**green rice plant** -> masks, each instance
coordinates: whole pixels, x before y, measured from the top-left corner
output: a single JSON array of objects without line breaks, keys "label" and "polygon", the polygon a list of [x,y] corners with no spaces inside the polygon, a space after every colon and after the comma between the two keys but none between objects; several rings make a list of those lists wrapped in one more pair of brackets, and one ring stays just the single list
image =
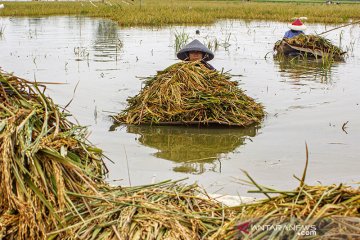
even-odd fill
[{"label": "green rice plant", "polygon": [[119,38],[118,38],[115,44],[115,50],[116,50],[115,54],[116,58],[115,56],[116,61],[118,61],[118,52],[120,52],[120,51],[123,47],[124,46],[123,41]]},{"label": "green rice plant", "polygon": [[230,43],[231,33],[229,33],[226,37],[222,44],[221,44],[226,50],[231,44]]},{"label": "green rice plant", "polygon": [[343,31],[342,29],[339,35],[339,46],[341,49],[343,37],[344,33],[344,29]]},{"label": "green rice plant", "polygon": [[213,51],[214,52],[216,52],[220,46],[220,44],[217,38],[215,37],[211,39],[206,42],[203,42],[204,45],[208,47],[207,48]]},{"label": "green rice plant", "polygon": [[89,56],[90,54],[87,48],[85,47],[75,47],[74,49],[74,53],[76,57],[76,60],[79,61],[85,60],[89,60]]},{"label": "green rice plant", "polygon": [[184,32],[175,32],[174,37],[175,35],[175,52],[177,52],[187,44],[190,39],[190,38],[189,34],[183,31]]},{"label": "green rice plant", "polygon": [[4,35],[5,29],[5,25],[1,24],[0,27],[0,37],[1,39]]},{"label": "green rice plant", "polygon": [[348,46],[346,46],[346,51],[349,55],[354,56],[354,49],[356,41],[357,40],[352,40]]}]

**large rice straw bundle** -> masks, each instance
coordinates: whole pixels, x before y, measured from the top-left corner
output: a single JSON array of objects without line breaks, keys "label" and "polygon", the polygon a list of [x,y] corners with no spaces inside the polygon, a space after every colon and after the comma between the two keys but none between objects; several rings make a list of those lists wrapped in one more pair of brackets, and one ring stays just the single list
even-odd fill
[{"label": "large rice straw bundle", "polygon": [[[309,159],[309,154],[307,144],[306,146],[306,163],[301,179],[293,175],[300,183],[299,187],[292,191],[281,191],[258,184],[246,171],[243,171],[249,180],[240,180],[240,182],[256,187],[258,189],[247,192],[264,194],[266,198],[249,204],[243,204],[232,209],[239,211],[239,214],[229,222],[212,237],[216,238],[221,236],[225,239],[233,239],[236,235],[242,239],[308,239],[307,237],[319,239],[360,239],[360,185],[356,188],[341,184],[337,185],[321,186],[310,186],[305,184],[305,181]],[[235,230],[230,227],[237,223],[239,227]],[[270,196],[275,193],[277,196]]]},{"label": "large rice straw bundle", "polygon": [[229,75],[221,73],[217,71],[210,70],[200,62],[182,62],[173,65],[166,69],[147,81],[145,86],[139,94],[133,97],[128,99],[129,107],[113,119],[119,122],[129,124],[220,124],[240,126],[246,126],[259,122],[264,115],[263,107],[245,94],[242,90],[238,88],[237,83],[229,80]]},{"label": "large rice straw bundle", "polygon": [[166,181],[158,184],[125,188],[104,187],[100,189],[102,193],[102,197],[96,196],[86,196],[89,201],[88,203],[91,208],[92,213],[90,214],[85,204],[81,204],[76,206],[85,222],[81,222],[76,215],[69,216],[69,227],[62,229],[53,231],[49,236],[54,236],[59,233],[66,232],[67,238],[71,239],[71,233],[84,239],[177,239],[182,240],[189,239],[202,239],[206,236],[210,236],[219,229],[224,222],[228,222],[234,214],[231,210],[223,209],[219,203],[208,198],[200,197],[205,195],[203,191],[201,194],[197,185],[184,185],[177,182]]},{"label": "large rice straw bundle", "polygon": [[325,53],[331,54],[334,55],[339,55],[339,56],[343,54],[343,51],[338,47],[332,44],[331,41],[323,37],[316,35],[307,35],[301,34],[297,36],[296,37],[284,39],[284,41],[288,43],[289,45],[301,47],[305,48],[309,48],[313,50],[319,50]]},{"label": "large rice straw bundle", "polygon": [[[240,234],[245,239],[303,239],[301,233],[311,234],[317,236],[317,239],[360,239],[360,188],[354,188],[340,184],[341,185],[319,186],[311,186],[305,185],[298,188],[293,191],[281,191],[262,186],[260,190],[249,191],[254,193],[265,193],[268,198],[249,204],[241,205],[232,209],[240,213],[213,236],[218,237],[222,236],[225,239],[232,239]],[[246,226],[247,234],[246,233],[230,227],[237,224],[239,226]],[[275,193],[280,195],[273,197],[268,196]],[[266,226],[272,226],[272,228],[260,228]]]},{"label": "large rice straw bundle", "polygon": [[43,87],[4,73],[0,73],[0,217],[1,223],[5,222],[5,229],[1,230],[17,239],[25,238],[40,239],[50,230],[50,226],[62,226],[64,221],[63,216],[66,210],[71,209],[74,204],[67,192],[85,192],[96,187],[96,182],[102,179],[104,170],[101,158],[101,150],[87,144],[84,129],[69,122],[49,98],[45,97],[41,89]]},{"label": "large rice straw bundle", "polygon": [[332,44],[331,41],[323,37],[316,35],[307,35],[301,34],[292,38],[287,38],[280,40],[275,43],[274,49],[281,53],[281,49],[284,44],[291,47],[296,50],[303,52],[310,54],[310,56],[314,55],[317,57],[321,57],[330,60],[342,60],[345,53],[342,49]]}]

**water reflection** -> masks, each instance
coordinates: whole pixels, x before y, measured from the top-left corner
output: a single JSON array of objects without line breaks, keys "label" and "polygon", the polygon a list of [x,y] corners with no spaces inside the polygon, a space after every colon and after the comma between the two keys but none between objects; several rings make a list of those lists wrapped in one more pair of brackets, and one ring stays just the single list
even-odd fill
[{"label": "water reflection", "polygon": [[332,82],[332,75],[335,70],[335,73],[340,62],[333,62],[325,63],[320,59],[309,59],[289,58],[281,58],[275,57],[274,60],[275,65],[277,66],[282,77],[286,77],[293,81],[292,84],[302,84],[306,85],[306,83],[301,81],[316,81],[322,83],[327,83]]},{"label": "water reflection", "polygon": [[136,134],[141,136],[137,139],[141,144],[159,150],[154,155],[159,158],[172,161],[178,164],[172,169],[177,172],[183,172],[196,174],[200,174],[209,171],[221,172],[221,163],[219,160],[221,155],[232,152],[240,146],[245,144],[245,140],[249,137],[253,137],[257,134],[258,126],[254,126],[242,129],[236,128],[200,128],[180,127],[158,126],[127,126],[127,132]]},{"label": "water reflection", "polygon": [[120,38],[119,33],[119,29],[118,25],[114,22],[106,20],[98,21],[98,25],[95,32],[95,38],[93,46],[94,52],[95,50],[94,57],[95,57],[94,61],[104,62],[108,62],[117,61],[119,57],[119,54],[123,46],[123,42]]}]

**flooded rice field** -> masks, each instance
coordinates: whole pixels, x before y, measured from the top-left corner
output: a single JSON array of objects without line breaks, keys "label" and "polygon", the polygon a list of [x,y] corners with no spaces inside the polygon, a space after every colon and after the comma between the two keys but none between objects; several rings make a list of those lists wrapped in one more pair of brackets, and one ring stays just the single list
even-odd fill
[{"label": "flooded rice field", "polygon": [[[281,62],[274,60],[271,51],[274,43],[282,37],[287,28],[285,23],[265,22],[224,21],[210,26],[192,27],[177,26],[158,29],[150,28],[120,28],[111,21],[99,19],[67,17],[49,17],[45,18],[0,18],[0,68],[27,79],[42,82],[63,83],[48,85],[47,94],[62,106],[66,106],[80,124],[88,126],[91,132],[90,140],[105,151],[105,155],[114,162],[106,162],[110,171],[108,179],[112,184],[133,185],[144,184],[167,179],[179,179],[187,177],[189,182],[196,181],[210,191],[231,194],[245,194],[247,188],[239,184],[238,179],[245,179],[241,169],[248,171],[259,183],[281,189],[292,188],[298,184],[293,175],[301,176],[305,161],[305,141],[309,146],[310,160],[306,182],[313,184],[319,182],[324,184],[344,182],[351,183],[358,180],[360,165],[359,159],[360,121],[360,69],[360,25],[350,26],[330,33],[325,36],[348,51],[347,61],[332,64],[327,70],[320,62],[313,61],[299,62]],[[260,125],[244,129],[234,128],[207,128],[155,126],[114,126],[109,116],[125,109],[127,97],[137,94],[142,86],[141,78],[152,75],[178,61],[175,56],[175,33],[187,33],[192,39],[199,38],[202,42],[211,44],[215,53],[215,59],[210,63],[217,69],[231,72],[247,94],[265,105],[267,116]],[[335,27],[309,23],[307,33],[319,33]],[[197,36],[195,30],[201,30]]]}]

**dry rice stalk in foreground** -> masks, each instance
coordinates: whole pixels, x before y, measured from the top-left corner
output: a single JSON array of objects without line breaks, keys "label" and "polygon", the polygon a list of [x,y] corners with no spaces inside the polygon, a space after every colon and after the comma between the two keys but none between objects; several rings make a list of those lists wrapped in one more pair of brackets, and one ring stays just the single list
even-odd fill
[{"label": "dry rice stalk in foreground", "polygon": [[64,214],[71,209],[74,204],[67,192],[81,192],[85,194],[88,191],[93,193],[97,182],[102,182],[104,172],[103,163],[101,159],[101,150],[86,143],[85,132],[82,127],[76,126],[67,121],[64,115],[52,101],[43,95],[43,87],[0,71],[0,238],[4,235],[9,238],[20,239],[39,239],[44,238],[46,232],[55,227],[62,227],[65,223]]},{"label": "dry rice stalk in foreground", "polygon": [[[242,239],[304,239],[309,236],[318,239],[360,239],[360,187],[355,188],[341,184],[340,185],[318,186],[311,186],[303,184],[293,191],[281,191],[257,184],[245,171],[245,173],[251,181],[242,181],[259,189],[247,192],[253,193],[262,193],[266,198],[256,202],[230,208],[239,214],[229,222],[213,236],[218,237],[223,236],[223,239],[234,239],[236,236]],[[270,194],[278,194],[271,198]],[[239,228],[231,228],[237,224]]]},{"label": "dry rice stalk in foreground", "polygon": [[238,86],[237,82],[230,81],[230,76],[209,69],[199,62],[182,62],[173,65],[164,70],[159,72],[156,76],[147,80],[145,86],[138,95],[128,99],[129,106],[121,113],[113,118],[118,122],[128,124],[203,124],[216,124],[240,126],[247,126],[255,123],[259,123],[264,115],[263,107],[245,94]]},{"label": "dry rice stalk in foreground", "polygon": [[85,219],[84,223],[80,221],[76,215],[69,216],[69,227],[51,232],[48,236],[54,236],[65,231],[71,232],[82,239],[178,239],[182,240],[189,239],[203,239],[209,237],[221,227],[223,223],[228,222],[234,215],[234,211],[222,209],[221,205],[213,200],[198,196],[203,195],[197,185],[186,185],[171,181],[167,181],[152,185],[125,188],[117,188],[105,187],[100,190],[103,194],[103,198],[107,201],[95,196],[85,196],[92,210],[91,214],[83,203],[76,206],[81,215]]}]

